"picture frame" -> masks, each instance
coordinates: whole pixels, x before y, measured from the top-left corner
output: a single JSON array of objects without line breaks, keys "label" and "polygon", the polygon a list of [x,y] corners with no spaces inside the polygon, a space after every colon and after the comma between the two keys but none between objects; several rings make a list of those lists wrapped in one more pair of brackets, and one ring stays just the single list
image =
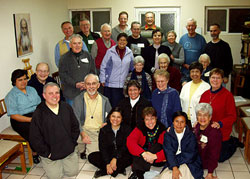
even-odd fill
[{"label": "picture frame", "polygon": [[31,27],[30,14],[28,13],[22,13],[18,14],[13,14],[14,23],[15,37],[16,45],[17,57],[20,57],[25,56],[32,53],[33,51],[32,34]]}]

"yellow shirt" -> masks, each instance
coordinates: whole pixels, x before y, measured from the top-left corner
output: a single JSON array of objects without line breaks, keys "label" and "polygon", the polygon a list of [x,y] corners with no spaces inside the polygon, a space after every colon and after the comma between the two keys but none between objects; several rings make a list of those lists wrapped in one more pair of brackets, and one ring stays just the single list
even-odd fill
[{"label": "yellow shirt", "polygon": [[84,98],[86,106],[86,114],[85,119],[84,128],[89,129],[87,130],[98,131],[99,130],[103,123],[102,114],[102,99],[99,93],[95,99],[90,99],[90,98],[87,93],[84,93]]},{"label": "yellow shirt", "polygon": [[58,115],[59,109],[59,104],[57,104],[57,107],[53,108],[52,108],[47,105],[50,110],[57,115]]},{"label": "yellow shirt", "polygon": [[198,83],[193,83],[193,80],[191,83],[190,89],[189,102],[188,110],[187,115],[189,120],[190,118],[190,105],[192,97],[195,92],[198,88],[202,82],[202,81]]}]

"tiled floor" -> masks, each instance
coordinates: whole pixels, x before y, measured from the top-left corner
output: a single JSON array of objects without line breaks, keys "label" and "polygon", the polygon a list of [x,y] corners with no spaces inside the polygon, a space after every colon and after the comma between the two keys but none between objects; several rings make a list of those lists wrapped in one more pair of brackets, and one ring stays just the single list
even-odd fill
[{"label": "tiled floor", "polygon": [[[223,163],[220,163],[215,172],[215,175],[217,175],[219,179],[250,179],[250,164],[249,164],[243,159],[244,150],[238,148],[235,154],[228,160]],[[45,179],[47,178],[45,173],[40,163],[39,165],[36,165],[31,169],[27,175],[21,175],[9,174],[3,173],[3,179]],[[79,159],[79,172],[77,176],[70,178],[79,179],[92,179],[97,168],[92,165],[86,160]],[[162,168],[152,167],[150,172],[145,174],[145,179],[153,179],[152,175],[156,175],[154,178],[158,178],[157,175],[161,169]],[[119,174],[116,178],[120,179],[124,179],[128,178],[129,175],[130,177],[131,170],[130,166],[126,170],[128,175],[124,176]],[[114,178],[109,176],[103,176],[105,177],[100,177],[100,179],[109,179]],[[205,176],[206,174],[207,170],[206,172],[205,170]],[[65,179],[67,178],[66,176]]]}]

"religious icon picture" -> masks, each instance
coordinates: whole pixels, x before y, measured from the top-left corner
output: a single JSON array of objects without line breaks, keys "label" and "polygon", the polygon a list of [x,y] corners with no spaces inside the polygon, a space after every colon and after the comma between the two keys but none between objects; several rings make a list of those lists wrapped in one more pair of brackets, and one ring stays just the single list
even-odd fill
[{"label": "religious icon picture", "polygon": [[30,13],[26,13],[24,14],[13,14],[14,19],[14,23],[15,33],[16,43],[17,57],[19,57],[24,56],[33,52],[32,36],[31,29]]}]

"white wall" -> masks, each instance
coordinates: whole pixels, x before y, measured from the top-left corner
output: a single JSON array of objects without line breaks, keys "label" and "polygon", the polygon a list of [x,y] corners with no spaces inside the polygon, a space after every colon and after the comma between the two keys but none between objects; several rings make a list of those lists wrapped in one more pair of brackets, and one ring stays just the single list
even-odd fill
[{"label": "white wall", "polygon": [[[1,26],[0,33],[1,37],[0,50],[0,75],[1,79],[0,98],[4,98],[5,96],[12,87],[10,78],[12,71],[18,68],[24,68],[24,63],[20,60],[25,58],[29,58],[32,60],[30,62],[34,70],[37,63],[43,61],[47,62],[50,66],[52,72],[56,71],[56,67],[54,61],[54,49],[55,45],[59,40],[63,38],[63,34],[61,31],[60,25],[62,21],[69,20],[66,0],[0,0],[0,18]],[[13,13],[30,13],[31,21],[33,44],[33,53],[27,56],[18,58],[16,54],[15,38],[13,18]],[[6,115],[0,119],[0,131],[9,125],[9,119]]]}]

